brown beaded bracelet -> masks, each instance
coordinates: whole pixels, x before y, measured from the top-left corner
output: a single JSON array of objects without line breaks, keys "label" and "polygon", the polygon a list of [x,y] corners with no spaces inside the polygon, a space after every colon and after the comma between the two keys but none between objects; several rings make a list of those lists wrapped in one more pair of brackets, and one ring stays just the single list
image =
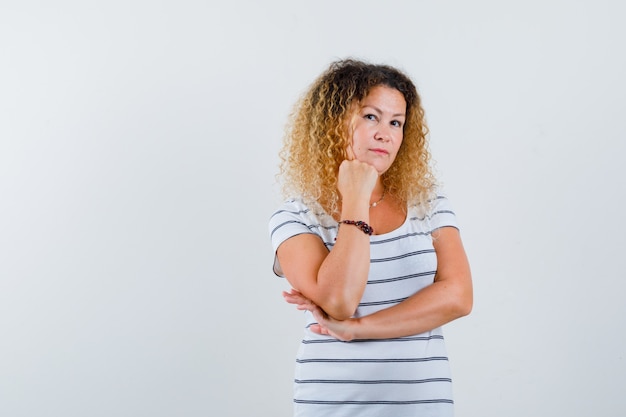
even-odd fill
[{"label": "brown beaded bracelet", "polygon": [[354,225],[356,226],[366,234],[371,235],[372,235],[374,231],[373,228],[366,223],[362,221],[347,220],[343,220],[339,222],[339,225],[344,224]]}]

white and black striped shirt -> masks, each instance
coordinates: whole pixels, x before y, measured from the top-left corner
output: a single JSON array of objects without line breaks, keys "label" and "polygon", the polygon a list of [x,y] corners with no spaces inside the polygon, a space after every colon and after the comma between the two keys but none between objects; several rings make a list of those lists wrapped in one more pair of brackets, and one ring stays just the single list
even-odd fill
[{"label": "white and black striped shirt", "polygon": [[[329,336],[318,335],[308,329],[314,322],[312,315],[307,311],[304,336],[297,355],[294,390],[295,416],[302,417],[316,416],[351,417],[453,416],[452,386],[449,365],[441,328],[413,336],[390,339],[342,342]],[[427,211],[414,207],[409,208],[406,220],[399,228],[391,232],[370,237],[370,267],[367,286],[354,317],[364,316],[399,303],[432,283],[437,269],[437,258],[433,247],[431,234],[433,230],[443,227],[457,227],[456,218],[446,197],[438,196],[431,203]],[[289,200],[271,216],[269,228],[274,251],[284,241],[299,234],[310,233],[318,235],[329,250],[332,250],[337,232],[337,222],[330,216],[320,210],[311,209],[298,200]],[[277,259],[274,264],[275,274],[283,276]]]}]

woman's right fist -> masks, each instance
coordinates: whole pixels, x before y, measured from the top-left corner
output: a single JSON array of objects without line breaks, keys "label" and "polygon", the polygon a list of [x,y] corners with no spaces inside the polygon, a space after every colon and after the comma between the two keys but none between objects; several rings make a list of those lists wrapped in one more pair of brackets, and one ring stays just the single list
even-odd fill
[{"label": "woman's right fist", "polygon": [[364,198],[369,200],[378,179],[378,172],[372,165],[356,160],[344,160],[339,167],[338,180],[338,189],[343,199],[354,198]]}]

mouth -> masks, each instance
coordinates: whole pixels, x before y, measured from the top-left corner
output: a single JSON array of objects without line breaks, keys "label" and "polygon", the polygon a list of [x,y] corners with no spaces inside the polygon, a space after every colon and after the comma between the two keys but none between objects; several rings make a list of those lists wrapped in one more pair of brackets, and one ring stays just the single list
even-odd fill
[{"label": "mouth", "polygon": [[387,150],[379,148],[371,148],[370,151],[380,155],[389,155],[389,152]]}]

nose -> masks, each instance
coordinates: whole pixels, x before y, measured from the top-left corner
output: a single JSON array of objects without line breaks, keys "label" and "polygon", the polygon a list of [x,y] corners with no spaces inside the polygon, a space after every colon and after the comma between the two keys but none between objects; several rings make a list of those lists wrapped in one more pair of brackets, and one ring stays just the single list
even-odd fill
[{"label": "nose", "polygon": [[381,141],[388,141],[390,140],[390,136],[389,127],[380,126],[379,127],[374,136],[375,139]]}]

